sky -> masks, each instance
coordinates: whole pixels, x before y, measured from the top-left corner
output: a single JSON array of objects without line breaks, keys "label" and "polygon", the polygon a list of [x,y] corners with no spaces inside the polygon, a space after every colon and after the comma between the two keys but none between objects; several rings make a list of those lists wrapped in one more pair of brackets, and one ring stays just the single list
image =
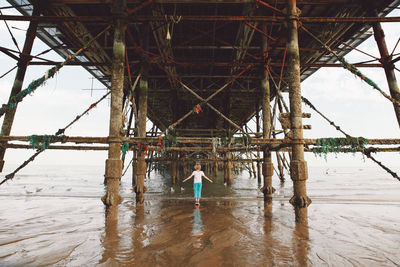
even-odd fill
[{"label": "sky", "polygon": [[[322,68],[302,83],[302,93],[307,98],[324,114],[352,136],[362,136],[368,138],[400,138],[400,132],[393,109],[392,104],[375,90],[348,71],[342,68]],[[100,90],[96,90],[92,92],[83,89],[93,88],[98,89],[105,88],[98,81],[94,81],[86,70],[77,66],[66,66],[54,78],[48,81],[32,95],[27,97],[19,104],[11,134],[15,136],[38,134],[53,134],[60,128],[64,127],[91,104],[107,92]],[[47,150],[38,157],[32,165],[92,165],[103,166],[107,156],[107,152],[63,151]],[[109,124],[109,101],[105,100],[66,132],[68,136],[107,136]],[[328,155],[327,160],[316,156],[311,153],[306,153],[306,159],[309,166],[345,166],[349,167],[374,166],[368,159],[364,159],[360,154],[348,154]],[[336,130],[309,108],[303,105],[303,111],[313,114],[310,119],[304,119],[303,124],[312,124],[312,130],[304,130],[304,138],[335,137],[342,136]],[[34,150],[14,150],[8,149],[6,155],[6,170],[21,163],[34,153]],[[386,40],[390,53],[400,36],[400,27],[394,23],[381,23],[386,35]],[[384,71],[380,68],[365,68],[361,71],[378,84],[385,92],[389,93]],[[0,104],[6,103],[15,77],[15,70],[0,80]],[[25,30],[29,24],[25,22],[10,22],[9,25],[19,45],[21,50],[25,39]],[[400,172],[400,153],[381,153],[375,157]],[[23,88],[27,86],[29,82],[43,75],[50,66],[29,66],[27,72]],[[4,21],[0,21],[0,46],[16,49],[5,26]],[[15,60],[0,52],[0,76],[16,64]],[[374,38],[370,38],[362,44],[358,48],[375,56],[380,57]],[[345,57],[350,62],[358,62],[371,59],[355,50]],[[48,47],[36,38],[32,54],[38,54]],[[61,61],[61,57],[53,52],[46,54],[46,58]],[[18,14],[14,10],[3,10],[3,14]],[[4,0],[0,0],[0,7],[10,5]],[[400,10],[396,10],[389,16],[400,16]],[[396,72],[397,79],[400,79],[399,72]],[[395,50],[400,53],[400,46]]]}]

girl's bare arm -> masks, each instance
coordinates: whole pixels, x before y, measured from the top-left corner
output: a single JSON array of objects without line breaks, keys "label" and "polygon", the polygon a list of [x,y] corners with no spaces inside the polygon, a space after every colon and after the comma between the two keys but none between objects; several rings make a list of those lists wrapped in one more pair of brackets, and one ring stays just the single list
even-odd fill
[{"label": "girl's bare arm", "polygon": [[182,181],[183,182],[185,182],[189,179],[193,177],[193,174],[191,175]]},{"label": "girl's bare arm", "polygon": [[204,175],[202,176],[210,182],[213,183],[213,181],[206,176]]}]

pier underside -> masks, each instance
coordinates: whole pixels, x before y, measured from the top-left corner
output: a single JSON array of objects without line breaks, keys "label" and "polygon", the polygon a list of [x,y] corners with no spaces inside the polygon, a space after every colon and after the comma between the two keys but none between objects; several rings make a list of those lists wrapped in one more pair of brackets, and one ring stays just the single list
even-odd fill
[{"label": "pier underside", "polygon": [[[344,67],[365,81],[391,101],[400,122],[400,93],[393,73],[395,59],[389,58],[380,22],[400,21],[398,17],[385,17],[400,4],[399,0],[366,1],[358,0],[160,0],[137,1],[133,0],[73,0],[29,1],[7,0],[11,5],[21,12],[22,16],[0,15],[0,19],[30,21],[23,52],[18,55],[18,70],[9,103],[0,108],[1,116],[5,114],[0,140],[0,170],[3,164],[6,148],[29,148],[11,141],[26,141],[38,145],[36,153],[22,168],[46,149],[108,150],[105,175],[107,193],[102,199],[107,206],[114,206],[120,203],[119,186],[125,154],[130,150],[134,151],[132,181],[138,205],[143,205],[146,188],[144,181],[152,163],[171,161],[172,184],[177,184],[180,170],[186,175],[195,161],[204,162],[211,172],[224,168],[224,181],[228,186],[231,182],[231,170],[236,171],[235,162],[248,163],[249,171],[257,177],[266,203],[270,203],[275,190],[272,186],[273,173],[272,152],[276,152],[277,172],[283,182],[283,168],[290,172],[295,194],[289,202],[295,207],[296,221],[306,222],[308,206],[311,202],[306,193],[307,165],[304,159],[304,152],[361,152],[373,160],[399,180],[398,176],[372,157],[370,153],[381,151],[398,151],[399,148],[374,147],[370,145],[394,145],[400,143],[399,139],[384,140],[357,138],[343,131],[315,108],[308,100],[302,97],[300,83],[322,67]],[[18,137],[10,136],[17,103],[61,69],[69,65],[82,66],[105,86],[111,96],[110,130],[108,137],[70,137],[65,132],[79,117],[52,136]],[[303,138],[303,129],[311,129],[310,125],[303,125],[302,119],[311,116],[302,112],[302,103],[307,104],[343,134],[345,138],[311,140]],[[381,55],[381,59],[350,64],[342,58],[374,33]],[[40,83],[21,91],[27,65],[47,65],[54,68],[43,77]],[[390,96],[359,71],[357,67],[384,67],[389,84]],[[64,58],[66,62],[56,62],[29,55],[36,36]],[[48,145],[56,142],[80,144],[78,146]],[[246,126],[253,117],[257,123],[255,129]],[[1,52],[11,55],[16,53],[6,48],[0,48]],[[147,118],[154,124],[148,131]],[[5,178],[11,180],[19,169]],[[275,118],[279,118],[280,127],[274,125]],[[288,93],[289,102],[285,103],[284,93]],[[106,144],[101,147],[83,144]],[[81,116],[94,107],[90,106]]]},{"label": "pier underside", "polygon": [[[126,21],[126,61],[124,90],[126,94],[136,77],[144,71],[148,82],[148,117],[159,129],[164,130],[201,102],[201,101],[183,87],[182,83],[205,99],[227,84],[226,88],[219,93],[208,102],[241,127],[261,108],[261,82],[263,70],[267,64],[269,68],[271,99],[275,97],[278,85],[283,92],[288,90],[288,66],[286,57],[288,32],[286,19],[287,1],[210,1],[161,0],[157,1],[126,1],[126,8],[121,14],[115,15],[116,4],[111,1],[99,1],[57,0],[55,1],[37,1],[40,5],[43,23],[39,21],[37,36],[64,57],[81,48],[91,37],[95,36],[111,23],[116,16],[124,17]],[[397,5],[396,1],[373,1],[341,0],[303,1],[299,0],[297,6],[301,12],[300,17],[313,18],[312,22],[302,21],[309,31],[313,33],[342,57],[371,35],[370,26],[362,21],[343,23],[339,19],[375,16],[375,9],[379,16],[384,16]],[[113,54],[113,35],[111,31],[99,39],[81,55],[70,63],[83,66],[108,87],[111,85],[111,74]],[[238,131],[233,126],[208,106],[203,104],[200,111],[176,126],[179,136],[227,136],[228,130]],[[306,32],[299,30],[300,67],[302,82],[319,68],[325,66],[334,67],[337,59]],[[27,1],[9,1],[25,15],[31,15],[32,6],[20,6]],[[45,65],[53,63],[34,59],[29,65]],[[262,50],[263,36],[268,44],[266,51]],[[338,22],[327,22],[325,17],[337,18]],[[51,17],[59,17],[52,21]]]}]

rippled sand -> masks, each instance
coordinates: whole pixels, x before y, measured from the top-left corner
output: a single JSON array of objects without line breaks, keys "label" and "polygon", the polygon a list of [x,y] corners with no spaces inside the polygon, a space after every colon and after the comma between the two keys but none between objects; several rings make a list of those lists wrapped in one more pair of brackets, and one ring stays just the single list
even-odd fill
[{"label": "rippled sand", "polygon": [[[250,179],[244,174],[236,178],[232,188],[225,188],[219,178],[216,185],[205,184],[204,195],[200,208],[196,208],[193,204],[191,184],[178,185],[172,191],[161,174],[155,174],[147,182],[150,192],[143,208],[136,208],[128,181],[122,183],[121,191],[126,200],[117,208],[106,211],[99,198],[103,193],[101,169],[71,169],[49,168],[45,170],[30,171],[0,189],[0,266],[97,266],[296,266],[400,266],[400,183],[375,170],[342,170],[326,176],[321,169],[311,169],[312,177],[309,181],[309,194],[313,201],[309,208],[309,225],[295,225],[292,206],[287,202],[292,193],[290,179],[283,188],[276,184],[277,191],[272,205],[265,206],[254,179]],[[159,194],[164,190],[169,194]]]}]

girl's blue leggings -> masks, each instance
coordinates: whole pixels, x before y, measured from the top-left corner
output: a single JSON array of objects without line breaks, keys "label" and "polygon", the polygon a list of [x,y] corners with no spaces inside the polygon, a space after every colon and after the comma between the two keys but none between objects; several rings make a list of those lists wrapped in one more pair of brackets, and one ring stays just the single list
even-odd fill
[{"label": "girl's blue leggings", "polygon": [[194,183],[194,198],[196,199],[200,199],[201,197],[201,195],[202,183]]}]

